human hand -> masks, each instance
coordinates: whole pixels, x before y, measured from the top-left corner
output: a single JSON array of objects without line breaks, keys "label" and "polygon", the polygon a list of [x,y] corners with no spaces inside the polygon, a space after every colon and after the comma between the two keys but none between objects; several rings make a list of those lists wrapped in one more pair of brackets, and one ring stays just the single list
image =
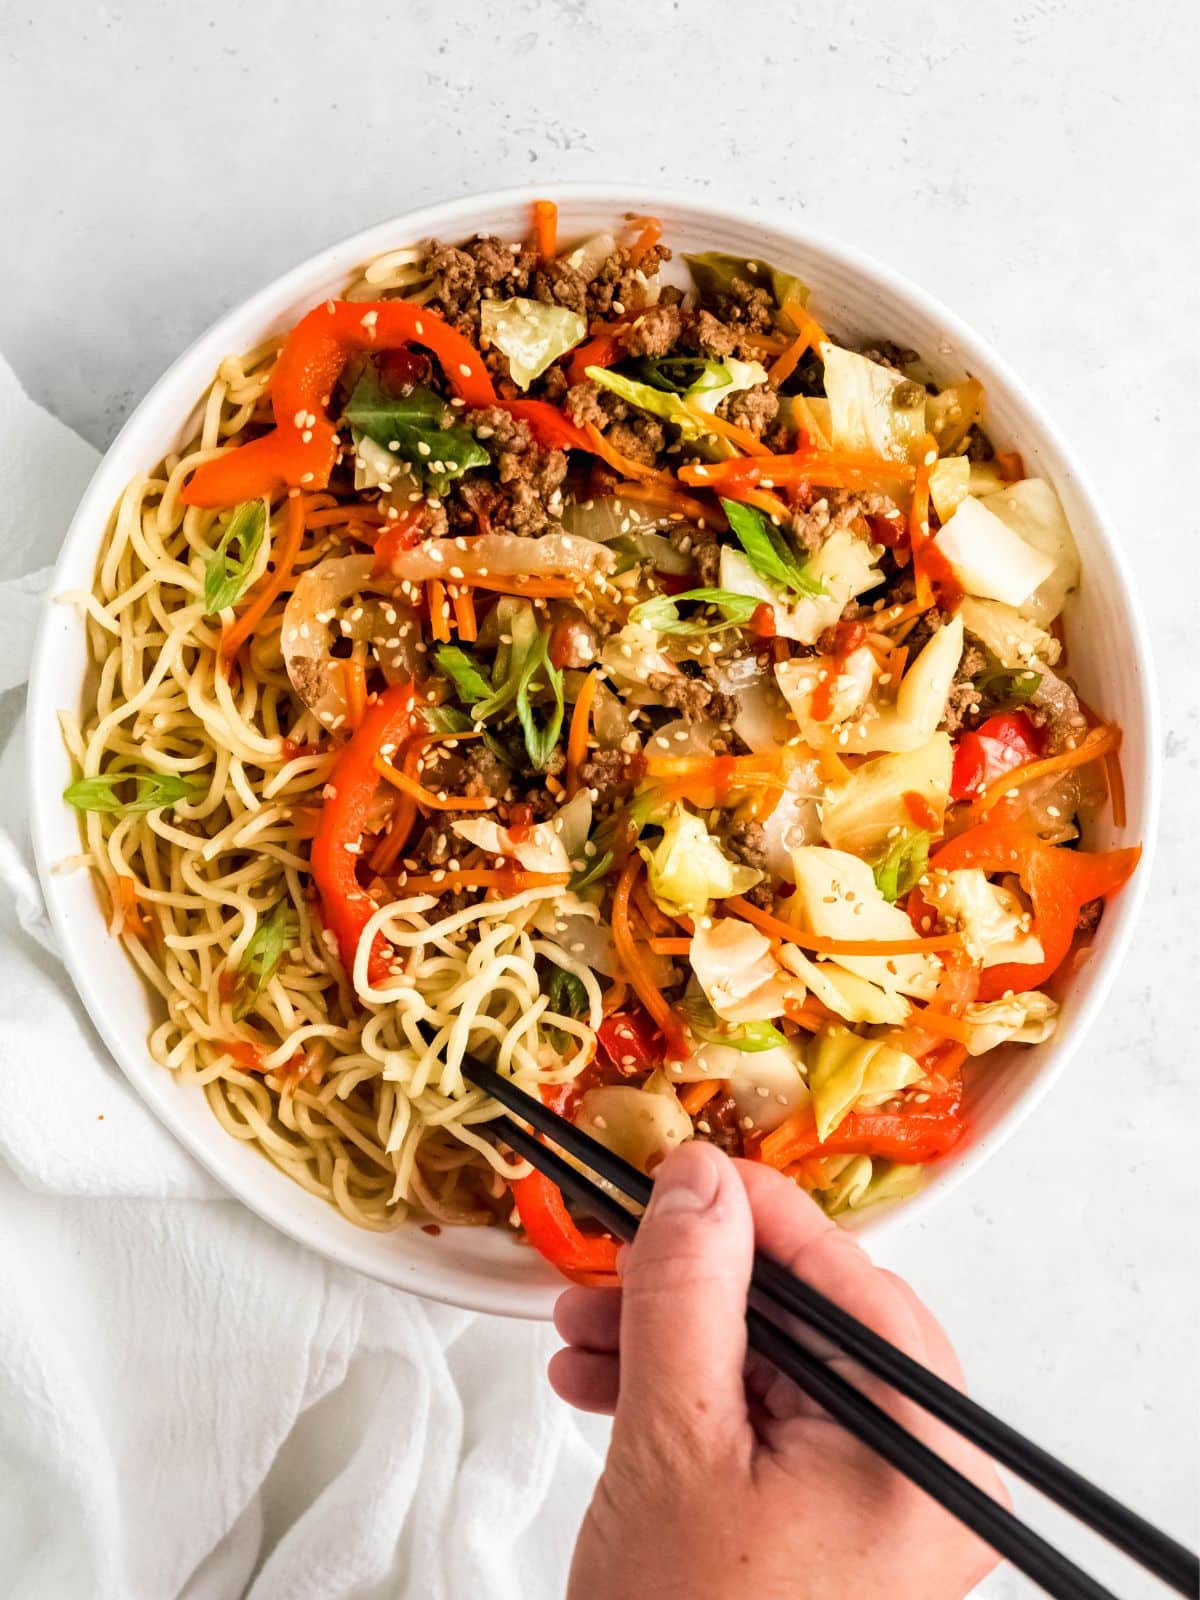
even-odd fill
[{"label": "human hand", "polygon": [[[634,1242],[623,1255],[621,1289],[568,1289],[558,1300],[555,1321],[567,1345],[550,1360],[549,1377],[559,1396],[580,1409],[615,1415],[607,1461],[577,1541],[567,1600],[776,1600],[960,1600],[997,1561],[987,1546],[833,1421],[789,1380],[747,1348],[744,1316],[754,1243],[914,1358],[961,1387],[962,1371],[942,1329],[904,1281],[874,1266],[853,1237],[828,1220],[813,1201],[781,1174],[754,1162],[734,1161],[698,1140],[673,1151],[657,1172],[653,1199]],[[850,1361],[838,1356],[831,1362],[903,1425],[1002,1503],[1008,1496],[986,1457]]]}]

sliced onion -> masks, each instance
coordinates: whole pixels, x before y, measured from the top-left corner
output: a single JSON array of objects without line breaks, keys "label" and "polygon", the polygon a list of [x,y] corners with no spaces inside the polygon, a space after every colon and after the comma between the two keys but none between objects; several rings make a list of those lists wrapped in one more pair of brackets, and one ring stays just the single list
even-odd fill
[{"label": "sliced onion", "polygon": [[705,718],[690,724],[681,717],[665,725],[646,742],[645,754],[652,757],[685,756],[697,754],[710,754],[719,731],[716,723]]},{"label": "sliced onion", "polygon": [[396,555],[391,571],[399,579],[417,582],[437,578],[453,580],[456,571],[462,574],[523,575],[560,574],[586,576],[609,573],[616,561],[611,551],[595,541],[565,533],[548,533],[534,539],[510,534],[486,533],[469,539],[459,538],[432,539]]},{"label": "sliced onion", "polygon": [[791,851],[804,845],[821,843],[819,800],[823,790],[816,761],[797,766],[789,772],[784,791],[774,809],[764,823],[764,847],[767,871],[772,877],[789,882],[796,881]]},{"label": "sliced onion", "polygon": [[597,685],[596,696],[593,704],[592,723],[597,746],[605,750],[626,748],[626,741],[630,735],[637,736],[624,701],[602,682]]},{"label": "sliced onion", "polygon": [[[340,638],[371,646],[389,682],[411,678],[415,673],[419,635],[415,611],[394,598],[395,579],[373,573],[373,555],[363,554],[323,560],[300,576],[285,608],[280,637],[281,649],[288,675],[299,697],[325,726],[338,726],[348,712],[340,660],[332,655],[332,644]],[[346,608],[352,598],[358,603]]]}]

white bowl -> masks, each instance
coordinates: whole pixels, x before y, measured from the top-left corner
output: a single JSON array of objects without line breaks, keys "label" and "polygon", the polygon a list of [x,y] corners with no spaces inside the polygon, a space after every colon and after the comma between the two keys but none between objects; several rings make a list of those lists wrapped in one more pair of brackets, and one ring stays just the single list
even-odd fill
[{"label": "white bowl", "polygon": [[[563,236],[580,236],[610,225],[632,206],[663,218],[666,239],[675,250],[721,249],[779,264],[810,284],[818,317],[837,337],[885,337],[922,352],[940,379],[972,373],[986,385],[990,432],[1000,447],[1020,449],[1029,472],[1052,480],[1070,518],[1083,558],[1084,584],[1069,608],[1070,665],[1088,700],[1121,725],[1129,821],[1119,833],[1104,819],[1089,842],[1101,847],[1152,840],[1158,799],[1158,745],[1150,650],[1119,542],[1065,442],[1024,386],[977,336],[931,298],[892,270],[786,220],[650,191],[571,185],[556,188]],[[471,1309],[532,1318],[547,1318],[561,1281],[531,1250],[520,1248],[500,1229],[448,1229],[435,1239],[413,1226],[382,1235],[358,1230],[325,1203],[303,1191],[254,1150],[224,1133],[198,1090],[183,1086],[151,1059],[146,1043],[156,1012],[150,995],[117,941],[111,939],[89,874],[54,875],[53,865],[80,850],[76,813],[60,797],[73,772],[57,732],[56,712],[78,703],[86,664],[84,628],[72,608],[49,605],[38,637],[29,692],[29,761],[33,839],[46,900],[72,977],[100,1033],[133,1086],[197,1159],[247,1205],[281,1230],[329,1257],[398,1287]],[[512,238],[526,232],[533,190],[521,189],[449,202],[382,224],[316,255],[226,315],[179,357],[130,418],[100,464],[71,524],[57,566],[52,592],[89,587],[109,513],[128,480],[180,445],[193,432],[199,401],[221,358],[286,329],[313,304],[340,291],[364,258],[431,236],[453,241],[481,230]],[[873,1237],[928,1209],[1010,1137],[1062,1071],[1097,1013],[1130,938],[1149,871],[1147,860],[1103,918],[1092,958],[1071,983],[1055,1040],[990,1061],[969,1092],[970,1140],[962,1151],[938,1165],[924,1193],[899,1206],[857,1216],[854,1225]]]}]

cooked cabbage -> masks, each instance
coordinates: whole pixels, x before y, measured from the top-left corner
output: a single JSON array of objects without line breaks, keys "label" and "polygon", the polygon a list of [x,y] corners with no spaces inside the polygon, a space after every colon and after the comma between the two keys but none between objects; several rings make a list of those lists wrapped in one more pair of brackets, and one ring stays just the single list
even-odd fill
[{"label": "cooked cabbage", "polygon": [[680,1104],[674,1088],[660,1072],[654,1072],[643,1087],[608,1085],[587,1089],[581,1098],[575,1120],[578,1126],[607,1148],[647,1174],[673,1149],[693,1136],[691,1119]]},{"label": "cooked cabbage", "polygon": [[922,449],[926,426],[926,393],[923,387],[895,371],[826,341],[819,350],[824,363],[824,385],[830,408],[830,420],[833,443],[836,448],[867,452],[895,460],[912,461]]},{"label": "cooked cabbage", "polygon": [[802,735],[810,744],[826,741],[832,728],[857,716],[867,703],[879,669],[875,657],[869,648],[863,646],[850,653],[840,667],[830,693],[828,715],[819,719],[813,715],[813,700],[819,684],[834,668],[833,658],[825,656],[791,659],[778,663],[775,668],[776,679]]},{"label": "cooked cabbage", "polygon": [[937,537],[936,547],[949,563],[956,578],[967,594],[1000,601],[1022,609],[1056,571],[1056,561],[1016,532],[1009,521],[999,517],[989,503],[1002,497],[990,495],[988,504],[967,495]]},{"label": "cooked cabbage", "polygon": [[792,944],[783,944],[779,954],[779,961],[805,983],[820,1002],[848,1022],[864,1024],[900,1024],[908,1018],[910,1007],[907,1001],[897,993],[888,991],[830,961],[814,961]]},{"label": "cooked cabbage", "polygon": [[564,307],[521,297],[500,300],[483,300],[480,305],[481,340],[485,346],[493,345],[506,356],[512,381],[524,390],[556,360],[585,339],[588,324],[583,316]]},{"label": "cooked cabbage", "polygon": [[[826,847],[804,846],[792,852],[797,888],[792,900],[798,925],[821,936],[845,940],[901,941],[915,938],[911,921],[900,907],[887,903],[877,886],[870,865],[853,855]],[[836,956],[837,964],[887,989],[927,1000],[936,989],[942,968],[933,956],[918,953],[887,956]]]},{"label": "cooked cabbage", "polygon": [[722,403],[734,394],[757,386],[766,382],[768,377],[766,370],[759,361],[744,361],[727,356],[722,362],[709,364],[710,368],[716,367],[723,376],[719,378],[717,372],[710,372],[706,381],[691,385],[683,396],[690,406],[713,415]]},{"label": "cooked cabbage", "polygon": [[681,801],[674,803],[666,817],[662,837],[654,847],[639,844],[639,850],[647,864],[647,877],[651,896],[661,908],[674,915],[704,916],[712,900],[742,894],[762,880],[763,872],[728,859],[701,819],[688,811]]},{"label": "cooked cabbage", "polygon": [[693,971],[716,1015],[729,1023],[769,1020],[782,1014],[786,999],[803,997],[803,986],[786,977],[771,954],[770,941],[747,923],[733,916],[698,921],[691,943],[689,960]]},{"label": "cooked cabbage", "polygon": [[917,749],[876,757],[857,767],[846,782],[830,790],[822,811],[822,832],[829,845],[863,858],[874,858],[900,830],[911,827],[912,818],[904,796],[916,793],[936,814],[939,829],[948,803],[953,764],[953,749],[948,733],[938,732]]},{"label": "cooked cabbage", "polygon": [[1018,605],[1023,615],[1042,625],[1049,623],[1061,612],[1067,596],[1080,582],[1080,560],[1074,538],[1057,494],[1049,483],[1040,479],[1023,479],[988,497],[983,503],[986,509],[1026,544],[1039,552],[1051,568],[1038,587],[1022,601],[1010,600],[1011,604]]},{"label": "cooked cabbage", "polygon": [[921,1067],[913,1057],[877,1039],[866,1039],[839,1025],[830,1024],[817,1033],[809,1050],[808,1077],[818,1135],[823,1141],[830,1136],[849,1112],[860,1102],[869,1103],[889,1096],[924,1077]]},{"label": "cooked cabbage", "polygon": [[963,651],[963,622],[957,614],[934,633],[904,674],[893,704],[881,708],[871,707],[839,733],[838,747],[857,752],[916,750],[929,741],[945,715],[946,703]]},{"label": "cooked cabbage", "polygon": [[921,1188],[927,1176],[927,1169],[922,1166],[887,1162],[879,1158],[853,1157],[836,1175],[829,1184],[819,1190],[823,1207],[829,1215],[835,1216],[846,1210],[860,1210],[875,1204],[911,1196]]},{"label": "cooked cabbage", "polygon": [[588,378],[600,387],[608,389],[628,404],[648,412],[678,427],[683,437],[688,440],[698,439],[705,427],[691,411],[682,396],[601,367],[589,366],[586,370]]},{"label": "cooked cabbage", "polygon": [[966,632],[975,638],[998,660],[1002,667],[1013,669],[1039,668],[1041,663],[1055,665],[1061,654],[1061,645],[1054,636],[1010,606],[994,601],[967,596],[963,600],[959,610]]},{"label": "cooked cabbage", "polygon": [[989,882],[984,872],[976,867],[950,871],[934,870],[922,892],[947,924],[961,929],[967,952],[985,968],[1006,963],[1033,964],[1044,960],[1043,946],[1031,929],[1030,918],[1017,895],[1003,886]]},{"label": "cooked cabbage", "polygon": [[722,589],[759,598],[771,605],[777,634],[811,646],[827,627],[835,625],[850,600],[878,585],[881,577],[874,564],[873,545],[843,528],[835,530],[804,568],[808,576],[826,590],[823,595],[791,597],[757,574],[743,553],[728,546],[722,546],[719,583]]},{"label": "cooked cabbage", "polygon": [[514,859],[528,871],[553,873],[568,872],[571,868],[571,858],[555,823],[558,819],[538,824],[530,828],[527,835],[515,842],[509,830],[486,818],[455,820],[451,825],[456,834],[491,855]]},{"label": "cooked cabbage", "polygon": [[678,675],[678,669],[674,661],[660,649],[658,633],[653,629],[636,623],[627,623],[604,641],[599,658],[600,664],[607,674],[617,682],[629,685],[645,685],[652,674]]},{"label": "cooked cabbage", "polygon": [[617,248],[615,236],[607,231],[587,238],[564,258],[583,278],[586,283],[592,282],[604,264]]},{"label": "cooked cabbage", "polygon": [[1037,1044],[1047,1041],[1056,1030],[1059,1006],[1051,997],[1037,990],[1014,994],[988,1003],[971,1003],[965,1008],[963,1020],[968,1024],[970,1035],[966,1048],[972,1056],[982,1055],[1005,1042]]},{"label": "cooked cabbage", "polygon": [[930,497],[940,522],[944,524],[951,518],[963,500],[971,491],[971,464],[965,456],[950,456],[939,459],[930,471],[929,480]]},{"label": "cooked cabbage", "polygon": [[728,1045],[713,1042],[701,1045],[688,1059],[667,1064],[665,1070],[672,1081],[681,1083],[715,1079],[727,1082],[743,1119],[749,1116],[755,1131],[768,1133],[809,1100],[801,1046],[792,1042],[760,1052],[745,1052]]},{"label": "cooked cabbage", "polygon": [[601,543],[568,534],[548,532],[537,539],[502,533],[485,533],[470,538],[434,538],[396,555],[390,570],[399,579],[421,582],[432,578],[453,579],[456,574],[488,573],[494,575],[531,575],[560,574],[582,578],[610,573],[615,564],[614,553]]},{"label": "cooked cabbage", "polygon": [[983,412],[984,393],[982,384],[976,379],[968,378],[927,398],[925,407],[926,425],[937,443],[939,454],[944,456],[956,453],[965,441],[972,426],[981,420]]}]

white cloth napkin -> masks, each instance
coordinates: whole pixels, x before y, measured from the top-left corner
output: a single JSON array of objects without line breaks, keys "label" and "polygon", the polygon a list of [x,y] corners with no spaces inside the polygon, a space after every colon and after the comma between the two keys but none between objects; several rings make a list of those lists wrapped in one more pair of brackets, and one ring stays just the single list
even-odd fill
[{"label": "white cloth napkin", "polygon": [[572,1541],[599,1466],[600,1429],[586,1436],[545,1385],[544,1364],[556,1341],[548,1329],[452,1311],[380,1286],[304,1251],[227,1198],[141,1106],[98,1040],[57,956],[30,858],[25,813],[21,694],[32,636],[54,556],[97,453],[29,400],[0,358],[0,884],[0,1593],[13,1600],[393,1600],[535,1600],[562,1595]]}]

